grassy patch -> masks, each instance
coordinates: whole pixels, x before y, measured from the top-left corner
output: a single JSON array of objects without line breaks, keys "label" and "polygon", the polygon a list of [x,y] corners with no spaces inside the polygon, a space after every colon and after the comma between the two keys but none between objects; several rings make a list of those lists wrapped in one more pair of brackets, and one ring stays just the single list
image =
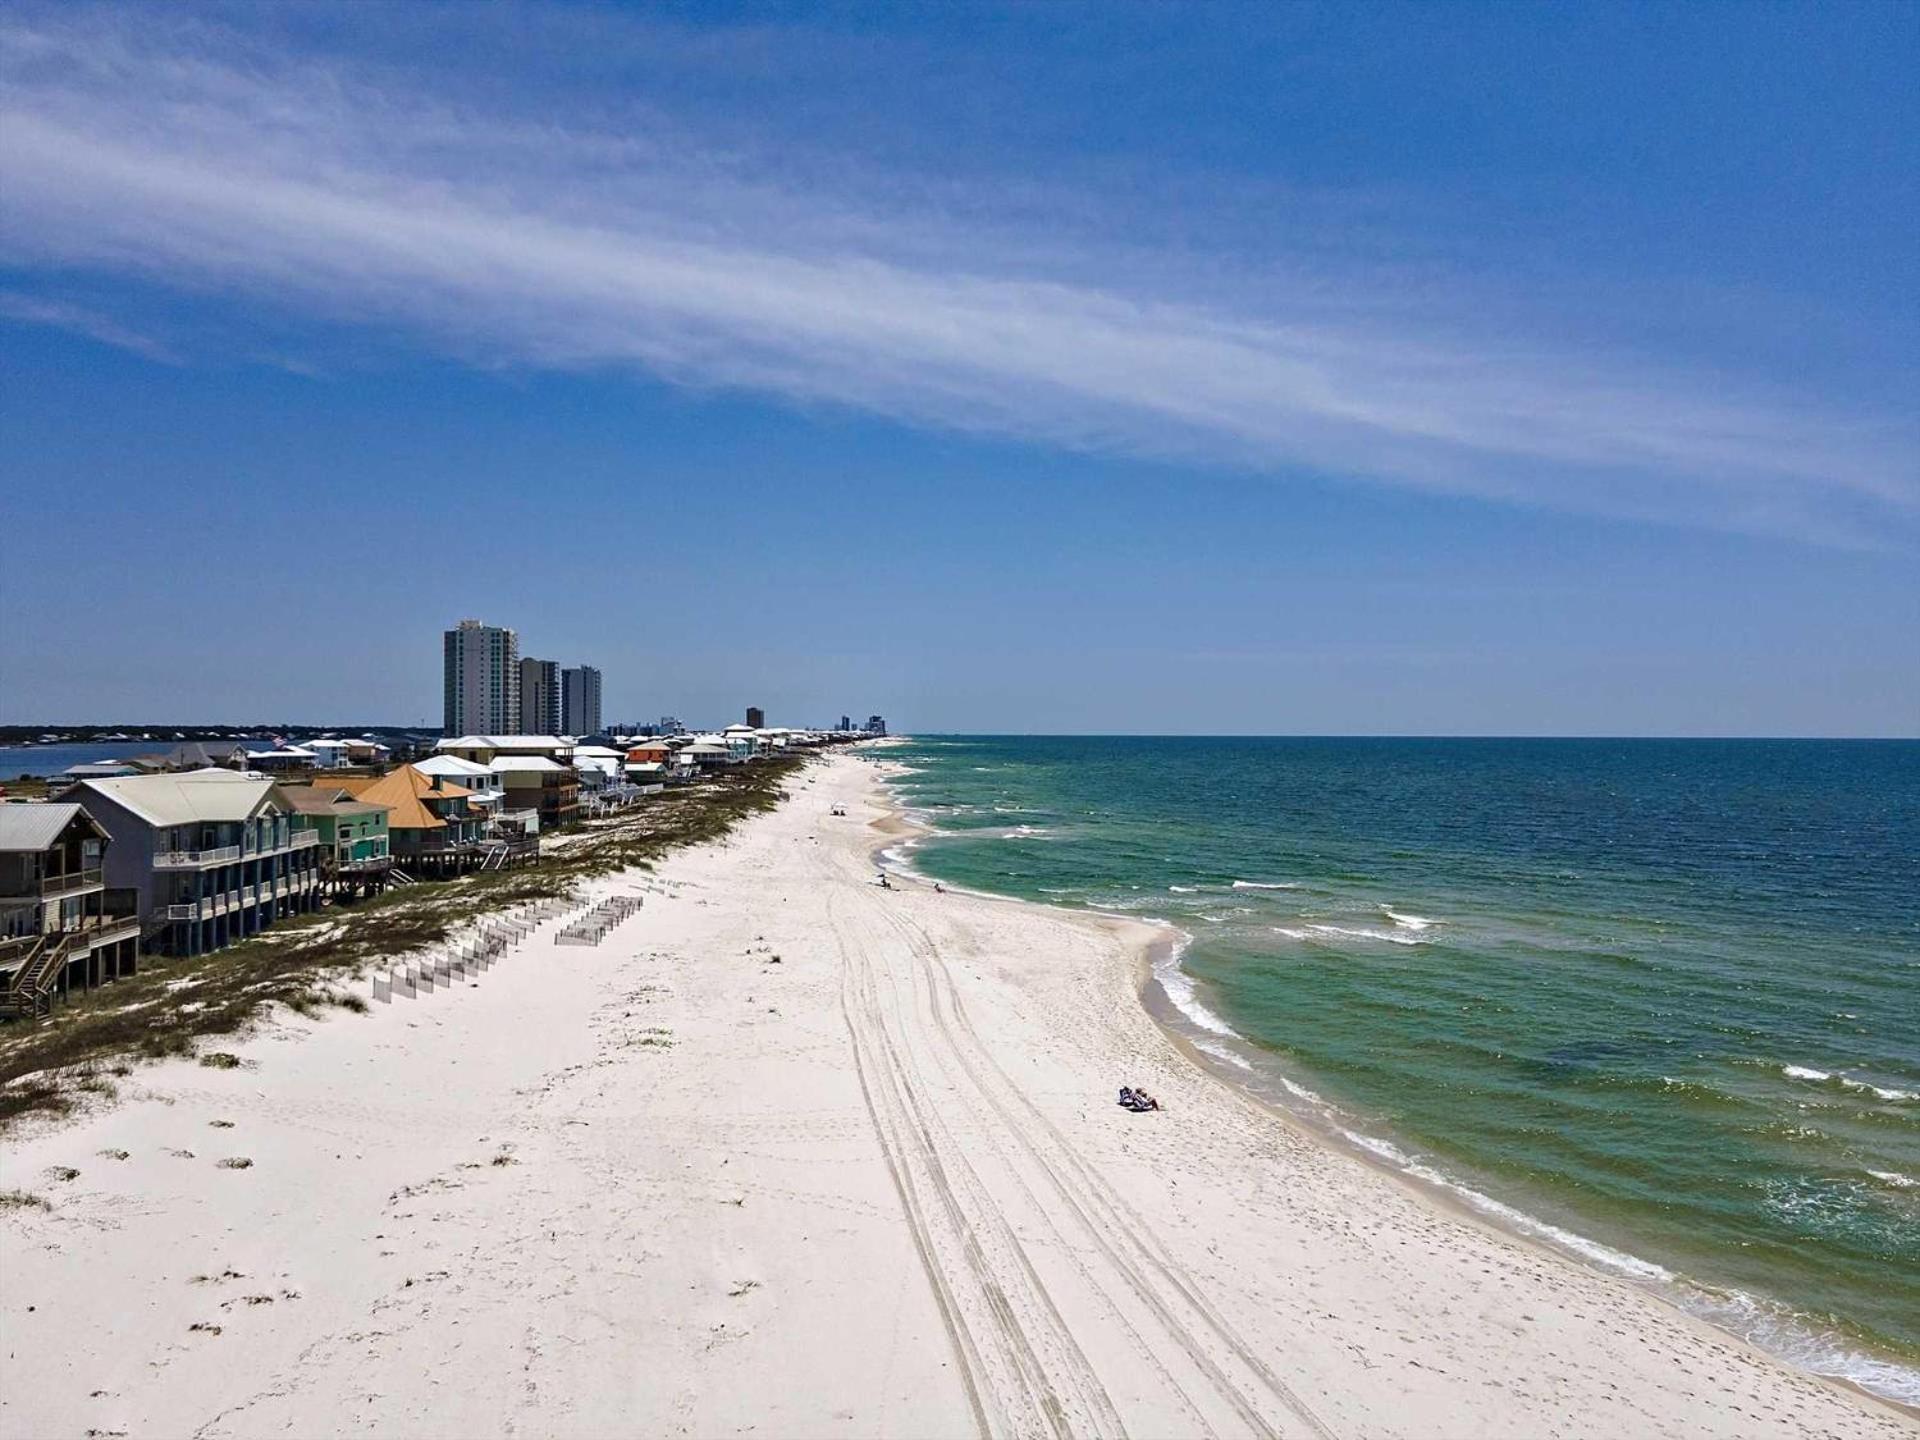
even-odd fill
[{"label": "grassy patch", "polygon": [[478,917],[530,901],[563,897],[587,880],[650,864],[676,848],[721,838],[747,817],[774,809],[786,796],[785,784],[806,760],[790,757],[727,769],[697,784],[650,797],[623,814],[570,827],[543,838],[546,853],[536,866],[392,888],[355,905],[284,920],[259,936],[193,960],[143,956],[141,972],[70,999],[42,1023],[0,1025],[0,1133],[22,1116],[68,1113],[85,1094],[112,1095],[112,1076],[128,1074],[132,1062],[193,1055],[204,1040],[243,1032],[276,1003],[308,1015],[332,1007],[365,1012],[364,998],[339,987],[370,965],[429,946]]},{"label": "grassy patch", "polygon": [[0,1211],[23,1209],[37,1209],[49,1212],[53,1207],[45,1198],[33,1193],[17,1189],[0,1191]]}]

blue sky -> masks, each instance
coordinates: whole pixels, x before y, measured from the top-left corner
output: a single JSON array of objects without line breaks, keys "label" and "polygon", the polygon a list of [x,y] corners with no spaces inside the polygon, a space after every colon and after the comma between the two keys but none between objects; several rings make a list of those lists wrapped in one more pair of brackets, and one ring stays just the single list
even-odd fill
[{"label": "blue sky", "polygon": [[609,717],[726,719],[751,702],[792,723],[879,711],[915,730],[1916,735],[1920,728],[1920,156],[1920,10],[1848,7],[406,7],[9,8],[0,21],[1,720],[438,721],[438,631],[465,614],[517,627],[527,653],[603,667]]}]

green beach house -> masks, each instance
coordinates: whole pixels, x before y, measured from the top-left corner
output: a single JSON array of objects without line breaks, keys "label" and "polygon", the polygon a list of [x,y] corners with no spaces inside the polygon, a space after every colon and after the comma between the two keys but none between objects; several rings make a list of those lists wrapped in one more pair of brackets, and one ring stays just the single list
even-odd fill
[{"label": "green beach house", "polygon": [[355,798],[345,789],[322,783],[309,786],[282,786],[282,793],[294,810],[296,827],[317,830],[328,868],[338,871],[363,868],[389,860],[388,805]]}]

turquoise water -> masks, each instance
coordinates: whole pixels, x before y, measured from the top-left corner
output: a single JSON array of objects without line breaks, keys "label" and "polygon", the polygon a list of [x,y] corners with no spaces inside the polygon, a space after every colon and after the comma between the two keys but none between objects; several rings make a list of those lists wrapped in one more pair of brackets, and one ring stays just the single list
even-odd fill
[{"label": "turquoise water", "polygon": [[884,753],[914,768],[895,784],[902,800],[938,828],[907,857],[916,869],[962,886],[1165,919],[1193,938],[1164,984],[1200,1042],[1227,1068],[1391,1164],[1462,1192],[1482,1209],[1639,1280],[1811,1367],[1920,1403],[1920,742],[1822,742],[1001,738],[920,739]]}]

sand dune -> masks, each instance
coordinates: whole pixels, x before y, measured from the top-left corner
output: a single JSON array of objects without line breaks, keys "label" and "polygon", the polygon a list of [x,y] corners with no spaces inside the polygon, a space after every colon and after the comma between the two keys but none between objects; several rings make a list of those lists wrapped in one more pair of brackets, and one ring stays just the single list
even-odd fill
[{"label": "sand dune", "polygon": [[[1916,1433],[1910,1417],[1783,1366],[1620,1283],[1497,1233],[1318,1143],[1187,1061],[1138,1003],[1138,960],[1148,927],[924,888],[878,889],[868,857],[887,813],[869,762],[842,755],[813,768],[788,804],[733,837],[593,890],[646,895],[646,907],[595,948],[554,947],[550,925],[473,983],[322,1022],[292,1019],[236,1046],[236,1070],[172,1063],[139,1072],[124,1104],[12,1137],[0,1151],[0,1187],[43,1195],[54,1207],[0,1210],[0,1432],[8,1436],[629,1435],[1895,1436]],[[1158,1093],[1166,1111],[1135,1117],[1112,1103],[1129,1081]]]}]

